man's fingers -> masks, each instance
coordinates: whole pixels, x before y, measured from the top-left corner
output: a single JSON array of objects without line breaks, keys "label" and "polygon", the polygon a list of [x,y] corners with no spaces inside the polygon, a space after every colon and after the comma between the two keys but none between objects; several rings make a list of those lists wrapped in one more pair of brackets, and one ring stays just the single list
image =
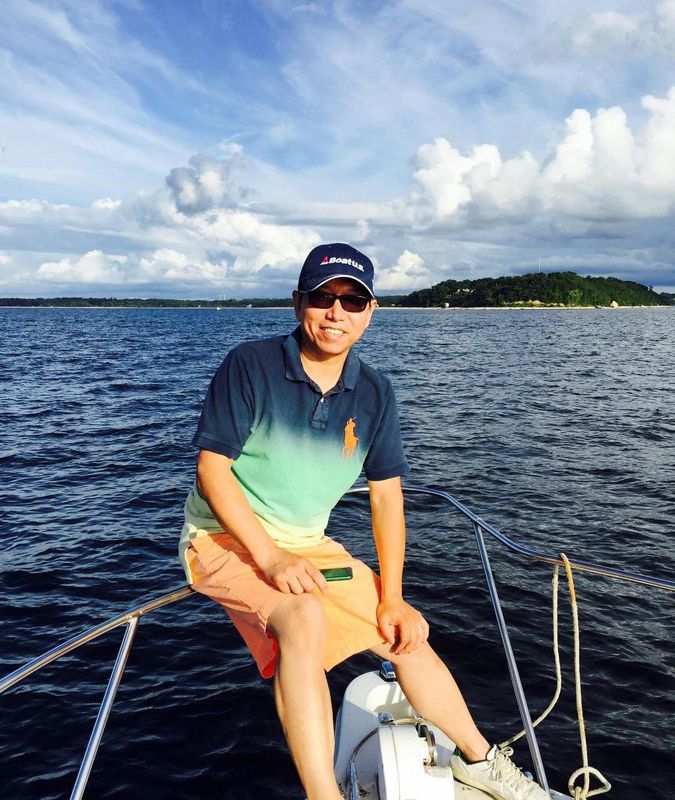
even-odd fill
[{"label": "man's fingers", "polygon": [[397,655],[401,655],[408,654],[414,652],[418,648],[421,643],[416,640],[416,638],[410,638],[406,640],[402,640],[399,644],[399,647],[396,652]]},{"label": "man's fingers", "polygon": [[[309,562],[309,565],[307,571],[315,586],[316,584],[323,593],[327,592],[328,588],[327,582],[324,576],[319,569]],[[311,588],[313,589],[313,585]]]},{"label": "man's fingers", "polygon": [[429,626],[424,618],[418,619],[408,619],[399,626],[399,639],[393,652],[397,655],[407,654],[415,651],[428,639]]},{"label": "man's fingers", "polygon": [[390,645],[394,645],[396,642],[396,626],[392,620],[387,616],[383,615],[378,620],[378,624],[380,631],[384,638]]},{"label": "man's fingers", "polygon": [[423,618],[421,620],[414,623],[414,627],[411,636],[411,652],[418,649],[426,640],[428,636],[428,625]]},{"label": "man's fingers", "polygon": [[429,630],[429,626],[425,619],[421,619],[423,620],[417,625],[417,643],[415,649],[419,648],[421,646],[428,640]]},{"label": "man's fingers", "polygon": [[311,592],[315,588],[316,584],[313,578],[307,571],[303,571],[298,575],[298,579],[302,587],[304,592]]},{"label": "man's fingers", "polygon": [[280,591],[287,593],[299,594],[312,592],[318,585],[322,592],[326,590],[326,582],[324,577],[310,562],[306,562],[302,559],[285,568],[276,578],[275,582]]},{"label": "man's fingers", "polygon": [[288,579],[288,585],[292,593],[298,595],[304,593],[305,589],[302,583],[298,577],[294,575]]}]

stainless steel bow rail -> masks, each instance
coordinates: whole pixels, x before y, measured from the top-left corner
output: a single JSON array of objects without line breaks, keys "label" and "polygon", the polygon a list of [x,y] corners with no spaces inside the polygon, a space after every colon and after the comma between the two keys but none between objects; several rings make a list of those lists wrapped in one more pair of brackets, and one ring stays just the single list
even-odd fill
[{"label": "stainless steel bow rail", "polygon": [[141,617],[152,611],[175,602],[194,593],[189,585],[134,608],[56,646],[0,680],[0,694],[38,670],[85,644],[122,625],[127,627],[97,715],[87,747],[85,751],[71,795],[71,800],[82,798],[122,677]]},{"label": "stainless steel bow rail", "polygon": [[[78,800],[83,797],[86,786],[123,674],[141,617],[159,608],[169,605],[193,594],[191,586],[186,586],[147,602],[65,641],[4,677],[0,682],[0,694],[40,669],[85,644],[125,624],[126,630],[113,667],[71,795],[69,800]],[[559,556],[543,553],[516,543],[476,515],[449,493],[429,487],[406,485],[405,492],[436,497],[446,501],[471,521],[505,653],[512,682],[532,758],[540,784],[548,791],[547,780],[530,715],[485,545],[484,534],[488,534],[515,553],[550,564],[564,564]],[[572,569],[675,592],[675,581],[667,580],[606,567],[588,562],[569,559]],[[368,494],[368,487],[355,487],[347,494]]]}]

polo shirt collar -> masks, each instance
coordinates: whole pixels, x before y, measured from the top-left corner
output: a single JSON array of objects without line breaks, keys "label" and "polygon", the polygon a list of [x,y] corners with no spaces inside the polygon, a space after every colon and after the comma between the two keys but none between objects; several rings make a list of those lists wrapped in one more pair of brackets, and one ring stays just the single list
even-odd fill
[{"label": "polo shirt collar", "polygon": [[[285,377],[290,380],[311,383],[303,368],[300,356],[301,336],[300,325],[283,341],[283,353],[285,365]],[[351,391],[355,388],[359,372],[359,357],[350,349],[347,356],[340,379],[336,387],[337,390],[347,389]]]}]

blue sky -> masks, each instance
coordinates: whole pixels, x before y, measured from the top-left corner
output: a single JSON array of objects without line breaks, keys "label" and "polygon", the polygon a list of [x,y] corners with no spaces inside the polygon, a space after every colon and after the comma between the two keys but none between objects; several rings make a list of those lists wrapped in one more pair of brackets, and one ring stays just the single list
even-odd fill
[{"label": "blue sky", "polygon": [[571,269],[585,275],[614,275],[675,292],[675,0],[553,3],[549,0],[431,0],[299,2],[288,0],[118,0],[4,0],[0,45],[0,296],[64,295],[198,297],[287,296],[306,252],[320,241],[349,241],[374,258],[380,292],[404,292],[443,280]]}]

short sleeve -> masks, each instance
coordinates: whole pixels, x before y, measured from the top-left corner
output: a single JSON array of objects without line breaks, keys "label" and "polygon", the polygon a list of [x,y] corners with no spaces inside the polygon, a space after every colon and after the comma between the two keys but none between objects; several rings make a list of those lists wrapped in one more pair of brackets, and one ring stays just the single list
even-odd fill
[{"label": "short sleeve", "polygon": [[403,449],[400,430],[400,425],[397,406],[393,390],[390,385],[386,396],[384,410],[364,463],[364,472],[367,479],[375,481],[384,480],[398,476],[403,477],[409,473],[409,467]]},{"label": "short sleeve", "polygon": [[252,383],[247,362],[240,348],[235,348],[227,356],[213,377],[206,396],[196,432],[192,440],[193,444],[200,448],[218,453],[233,459],[238,458],[251,431],[254,414],[254,407]]}]

